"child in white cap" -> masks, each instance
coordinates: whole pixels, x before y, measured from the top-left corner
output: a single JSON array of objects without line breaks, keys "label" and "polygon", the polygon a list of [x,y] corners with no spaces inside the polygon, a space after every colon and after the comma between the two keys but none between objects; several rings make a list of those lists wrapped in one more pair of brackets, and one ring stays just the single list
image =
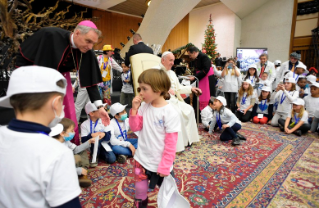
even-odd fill
[{"label": "child in white cap", "polygon": [[295,83],[295,79],[292,77],[288,77],[290,78],[285,79],[285,84],[279,84],[276,89],[274,93],[272,93],[271,98],[271,100],[275,100],[275,101],[274,105],[278,106],[276,111],[270,123],[273,126],[278,126],[278,119],[281,118],[285,120],[290,112],[291,112],[291,103],[299,97],[299,93],[296,90]]},{"label": "child in white cap", "polygon": [[14,108],[16,119],[12,119],[8,126],[0,126],[0,207],[81,207],[80,202],[78,197],[81,192],[74,164],[74,156],[70,150],[49,136],[52,127],[59,123],[64,116],[63,103],[67,83],[65,78],[56,70],[50,68],[37,66],[26,66],[14,70],[10,78],[9,84],[7,92],[7,96],[0,98],[0,107]]},{"label": "child in white cap", "polygon": [[118,155],[117,161],[122,164],[126,162],[127,156],[134,156],[138,143],[138,140],[135,138],[128,138],[127,134],[130,128],[129,123],[129,118],[127,118],[127,113],[125,109],[127,105],[123,105],[117,102],[117,103],[112,104],[110,108],[110,114],[114,117],[112,118],[110,123],[114,130],[114,133],[115,139],[111,139],[111,147],[115,155]]},{"label": "child in white cap", "polygon": [[261,91],[261,93],[257,101],[256,102],[252,112],[252,119],[253,123],[255,123],[266,124],[272,117],[273,107],[272,102],[270,99],[271,96],[270,87],[266,86],[264,86]]},{"label": "child in white cap", "polygon": [[304,75],[300,75],[297,82],[296,89],[299,93],[299,97],[302,98],[304,98],[310,94],[310,88],[306,78]]},{"label": "child in white cap", "polygon": [[214,98],[212,96],[211,99],[209,101],[208,105],[202,110],[200,114],[201,114],[201,119],[202,123],[205,127],[206,132],[207,131],[209,130],[209,126],[212,120],[213,103]]},{"label": "child in white cap", "polygon": [[319,83],[315,82],[310,85],[310,93],[312,94],[304,98],[305,104],[305,109],[308,111],[309,115],[309,122],[311,125],[314,118],[316,109],[318,109],[319,103]]},{"label": "child in white cap", "polygon": [[240,145],[241,141],[239,140],[247,140],[243,136],[237,133],[241,128],[241,123],[235,115],[227,107],[226,109],[227,103],[227,102],[225,98],[221,96],[218,96],[214,101],[213,107],[214,111],[213,112],[212,121],[210,124],[209,130],[209,134],[211,134],[216,130],[223,130],[222,134],[220,136],[220,140],[223,141],[227,141],[232,140],[232,144],[233,146],[238,145]]},{"label": "child in white cap", "polygon": [[237,107],[238,107],[237,110],[236,114],[237,118],[243,122],[246,122],[250,120],[251,119],[251,115],[252,109],[255,104],[257,95],[256,94],[251,84],[250,80],[247,80],[243,81],[241,86],[238,92]]},{"label": "child in white cap", "polygon": [[263,72],[263,74],[261,76],[260,80],[258,84],[257,93],[258,96],[260,96],[261,92],[263,87],[266,86],[270,88],[270,90],[272,90],[270,80],[268,80],[268,74],[267,72]]},{"label": "child in white cap", "polygon": [[290,114],[288,114],[286,119],[285,120],[281,118],[278,120],[279,126],[281,131],[285,131],[288,134],[294,133],[298,136],[302,136],[300,135],[307,133],[309,129],[310,131],[311,126],[308,122],[308,113],[309,112],[305,111],[304,104],[305,103],[303,99],[299,98],[297,98],[292,102],[293,106],[293,108]]},{"label": "child in white cap", "polygon": [[129,67],[125,65],[124,61],[121,65],[122,69],[123,67],[123,72],[121,75],[122,82],[123,84],[121,90],[120,102],[122,105],[129,104],[130,107],[132,102],[132,101],[134,97],[134,93],[131,78],[132,78],[131,71]]},{"label": "child in white cap", "polygon": [[[114,130],[111,125],[106,126],[105,127],[100,118],[100,115],[98,110],[94,104],[90,102],[88,102],[85,107],[85,110],[89,118],[82,123],[81,126],[81,142],[83,143],[89,140],[89,139],[98,137],[100,138],[98,148],[97,154],[97,158],[101,158],[105,160],[105,162],[111,164],[115,162],[116,161],[116,157],[112,150],[110,146],[110,141],[113,134],[114,136]],[[94,144],[91,144],[91,154],[93,154],[94,146]],[[95,165],[94,163],[90,165],[93,167],[97,166],[97,162]]]}]

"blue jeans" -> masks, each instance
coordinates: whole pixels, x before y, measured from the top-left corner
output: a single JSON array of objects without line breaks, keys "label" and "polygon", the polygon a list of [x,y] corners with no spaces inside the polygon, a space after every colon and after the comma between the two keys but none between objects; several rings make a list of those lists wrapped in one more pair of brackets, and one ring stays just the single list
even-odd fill
[{"label": "blue jeans", "polygon": [[223,141],[227,141],[232,140],[237,137],[236,132],[241,129],[241,125],[237,123],[235,123],[232,127],[228,127],[225,129],[224,130],[220,136],[220,140]]},{"label": "blue jeans", "polygon": [[[128,147],[124,147],[119,145],[111,145],[112,151],[113,151],[115,155],[123,155],[132,156],[132,152],[131,151]],[[130,142],[135,148],[136,149],[137,149],[138,143],[138,139],[127,139],[126,141]]]},{"label": "blue jeans", "polygon": [[[113,151],[106,151],[102,145],[101,146],[101,141],[99,141],[98,149],[97,154],[97,158],[100,158],[105,160],[105,162],[111,164],[115,162],[116,161],[116,157]],[[92,144],[90,150],[91,148],[91,154],[93,154],[94,146],[94,144]],[[109,144],[111,147],[110,143]]]}]

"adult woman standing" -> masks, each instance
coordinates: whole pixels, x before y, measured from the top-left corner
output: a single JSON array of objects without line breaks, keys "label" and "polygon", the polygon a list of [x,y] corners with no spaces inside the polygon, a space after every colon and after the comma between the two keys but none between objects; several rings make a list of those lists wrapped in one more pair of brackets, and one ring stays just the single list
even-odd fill
[{"label": "adult woman standing", "polygon": [[112,56],[114,50],[111,45],[104,45],[102,51],[103,49],[103,55],[98,56],[98,61],[102,76],[102,80],[103,82],[99,84],[99,91],[104,103],[106,103],[110,106],[111,105],[112,79],[113,74],[112,71],[113,68],[117,70],[122,73],[124,71],[123,70],[118,64],[111,56]]},{"label": "adult woman standing", "polygon": [[239,85],[238,81],[241,75],[239,70],[236,66],[235,64],[235,60],[232,58],[231,58],[227,60],[227,61],[221,75],[224,79],[223,87],[223,91],[225,95],[226,100],[229,105],[230,108],[233,113],[235,112],[236,96],[236,95],[238,91]]}]

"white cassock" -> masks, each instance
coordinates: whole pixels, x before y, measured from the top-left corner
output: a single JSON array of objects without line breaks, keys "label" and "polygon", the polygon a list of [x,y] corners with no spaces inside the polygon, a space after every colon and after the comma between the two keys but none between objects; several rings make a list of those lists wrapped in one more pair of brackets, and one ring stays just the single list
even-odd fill
[{"label": "white cassock", "polygon": [[[176,152],[179,152],[185,150],[185,146],[194,142],[199,142],[199,138],[197,126],[195,118],[195,115],[193,107],[183,101],[180,101],[176,96],[172,95],[169,101],[180,115],[181,123],[181,129],[179,133],[178,131],[178,139],[176,148]],[[170,79],[171,83],[171,89],[175,90],[175,95],[186,94],[192,93],[191,92],[191,90],[192,86],[185,86],[181,85],[174,71],[170,70],[165,70]],[[165,67],[164,66],[160,64],[163,69],[165,69]]]}]

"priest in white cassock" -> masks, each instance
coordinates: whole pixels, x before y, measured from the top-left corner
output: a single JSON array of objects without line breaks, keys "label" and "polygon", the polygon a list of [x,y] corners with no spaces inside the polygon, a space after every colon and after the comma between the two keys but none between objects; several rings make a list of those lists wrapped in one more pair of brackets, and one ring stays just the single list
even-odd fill
[{"label": "priest in white cassock", "polygon": [[169,92],[171,97],[169,101],[179,113],[182,125],[181,131],[178,134],[178,139],[177,143],[176,152],[182,152],[188,144],[192,144],[194,142],[199,142],[199,138],[197,126],[195,118],[195,115],[193,107],[184,102],[180,95],[181,94],[188,94],[193,92],[198,95],[202,93],[201,89],[190,86],[185,86],[181,85],[174,71],[170,70],[174,64],[175,57],[171,52],[167,51],[162,54],[161,62],[160,65],[161,69],[165,70],[171,81],[171,88]]}]

